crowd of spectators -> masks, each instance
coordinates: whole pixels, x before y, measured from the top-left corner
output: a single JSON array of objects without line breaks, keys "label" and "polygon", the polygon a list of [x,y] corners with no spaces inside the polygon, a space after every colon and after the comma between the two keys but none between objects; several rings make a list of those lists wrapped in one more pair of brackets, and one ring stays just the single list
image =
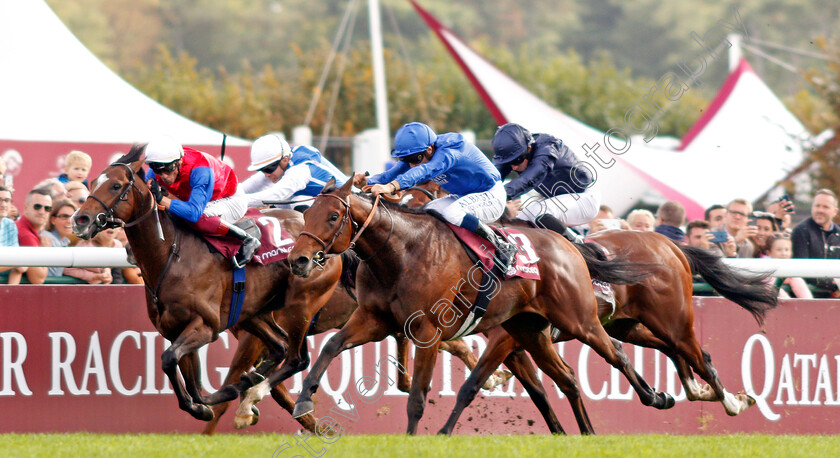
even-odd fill
[{"label": "crowd of spectators", "polygon": [[[72,232],[72,216],[85,201],[90,193],[87,180],[92,161],[89,155],[80,151],[72,151],[65,158],[65,172],[58,177],[43,180],[27,193],[22,210],[19,214],[12,201],[15,191],[12,187],[0,186],[0,246],[45,247],[89,246],[110,247],[125,247],[127,243],[122,228],[105,230],[89,241],[79,241]],[[22,267],[0,267],[0,283],[20,284],[25,277],[30,284],[42,284],[48,280],[60,282],[71,277],[92,284],[130,283],[142,284],[143,280],[138,267],[117,269],[103,268]],[[5,168],[5,164],[0,163],[0,171]]]},{"label": "crowd of spectators", "polygon": [[[685,209],[679,202],[666,202],[659,207],[655,214],[645,209],[635,209],[629,212],[625,220],[615,218],[614,213],[608,206],[602,206],[597,218],[589,223],[588,227],[578,228],[589,234],[610,229],[655,231],[679,243],[714,251],[725,257],[736,258],[784,258],[840,259],[840,227],[833,222],[838,213],[838,196],[829,189],[821,189],[815,192],[809,216],[792,228],[792,216],[795,212],[793,204],[786,195],[771,204],[763,211],[754,211],[752,204],[744,199],[737,198],[724,205],[713,205],[706,209],[704,220],[685,221]],[[780,288],[780,297],[812,298],[810,287],[840,299],[840,279],[828,278],[780,278],[775,280]]]}]

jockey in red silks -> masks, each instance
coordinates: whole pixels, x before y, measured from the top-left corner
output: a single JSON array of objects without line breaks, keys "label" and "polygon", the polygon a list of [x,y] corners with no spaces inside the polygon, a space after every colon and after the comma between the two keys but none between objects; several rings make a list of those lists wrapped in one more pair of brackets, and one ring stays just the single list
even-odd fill
[{"label": "jockey in red silks", "polygon": [[[253,256],[260,245],[260,241],[232,223],[243,217],[247,209],[247,199],[242,191],[238,189],[238,180],[232,168],[208,154],[184,146],[170,138],[164,137],[149,142],[145,148],[145,161],[153,172],[146,176],[161,210],[168,210],[174,215],[189,222],[197,230],[204,233],[232,236],[244,242],[239,251],[231,260],[236,268],[244,267]],[[172,197],[165,197],[159,187],[164,188]]]}]

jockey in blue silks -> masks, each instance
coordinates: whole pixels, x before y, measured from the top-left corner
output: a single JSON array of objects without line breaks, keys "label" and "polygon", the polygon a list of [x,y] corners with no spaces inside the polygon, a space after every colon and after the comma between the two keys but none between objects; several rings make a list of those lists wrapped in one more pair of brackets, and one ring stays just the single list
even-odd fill
[{"label": "jockey in blue silks", "polygon": [[601,194],[595,187],[592,174],[586,167],[578,166],[578,158],[559,138],[546,134],[533,134],[518,124],[510,123],[498,128],[492,142],[495,153],[493,162],[503,178],[515,170],[520,175],[505,185],[508,200],[516,201],[521,195],[535,189],[541,197],[526,201],[516,218],[532,222],[539,227],[556,231],[573,242],[581,242],[582,238],[566,227],[589,223],[599,212]]},{"label": "jockey in blue silks", "polygon": [[430,127],[422,123],[413,122],[403,126],[396,132],[392,156],[401,162],[387,171],[367,179],[367,185],[361,189],[374,195],[395,192],[432,179],[451,195],[427,203],[426,208],[438,211],[447,222],[472,231],[496,246],[496,255],[506,272],[517,250],[516,245],[509,243],[494,233],[487,224],[500,218],[505,209],[506,193],[499,174],[484,154],[474,145],[465,141],[462,135],[455,133],[436,135]]},{"label": "jockey in blue silks", "polygon": [[260,171],[241,183],[250,207],[264,206],[264,201],[301,201],[301,203],[278,205],[279,208],[293,208],[300,209],[300,206],[308,206],[312,204],[308,198],[318,195],[330,179],[334,178],[339,187],[347,181],[348,177],[321,155],[317,149],[307,146],[298,146],[291,148],[283,138],[275,134],[267,134],[254,141],[251,148],[251,164],[248,168],[249,171]]}]

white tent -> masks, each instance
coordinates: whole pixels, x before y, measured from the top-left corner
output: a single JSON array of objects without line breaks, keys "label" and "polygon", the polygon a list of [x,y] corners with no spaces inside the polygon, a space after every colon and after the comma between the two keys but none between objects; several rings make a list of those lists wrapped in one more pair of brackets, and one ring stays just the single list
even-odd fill
[{"label": "white tent", "polygon": [[[653,147],[641,141],[634,141],[626,153],[612,157],[617,162],[609,167],[596,167],[604,204],[610,205],[618,213],[623,213],[651,192],[683,204],[690,219],[702,218],[704,208],[717,203],[724,204],[736,197],[755,199],[768,190],[802,159],[801,149],[789,138],[782,138],[782,132],[801,137],[808,134],[754,73],[742,68],[732,74],[711,107],[683,143],[684,150],[669,150]],[[441,24],[412,0],[418,12],[442,41],[467,76],[498,123],[517,122],[536,132],[545,132],[558,136],[576,152],[579,158],[594,165],[597,161],[585,154],[584,145],[600,144],[599,153],[606,158],[612,156],[602,147],[606,142],[604,133],[585,124],[546,104],[471,49],[453,32]]]},{"label": "white tent", "polygon": [[[169,134],[183,143],[217,155],[223,138],[221,133],[192,121],[161,105],[134,88],[109,69],[80,42],[42,0],[0,0],[0,63],[3,69],[0,79],[0,154],[8,160],[18,193],[15,201],[37,181],[61,173],[61,157],[74,148],[90,153],[94,160],[92,174],[98,173],[115,154],[126,151],[130,144],[147,140],[161,134]],[[225,155],[235,155],[242,166],[246,165],[248,140],[228,137],[225,145],[233,147]]]}]

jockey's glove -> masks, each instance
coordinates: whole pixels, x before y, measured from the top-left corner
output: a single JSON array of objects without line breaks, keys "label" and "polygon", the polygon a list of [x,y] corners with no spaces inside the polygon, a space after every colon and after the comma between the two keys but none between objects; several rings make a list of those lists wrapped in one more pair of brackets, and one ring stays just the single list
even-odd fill
[{"label": "jockey's glove", "polygon": [[163,198],[169,194],[165,189],[161,188],[157,180],[152,180],[150,186],[150,190],[154,197],[157,204],[159,204]]}]

